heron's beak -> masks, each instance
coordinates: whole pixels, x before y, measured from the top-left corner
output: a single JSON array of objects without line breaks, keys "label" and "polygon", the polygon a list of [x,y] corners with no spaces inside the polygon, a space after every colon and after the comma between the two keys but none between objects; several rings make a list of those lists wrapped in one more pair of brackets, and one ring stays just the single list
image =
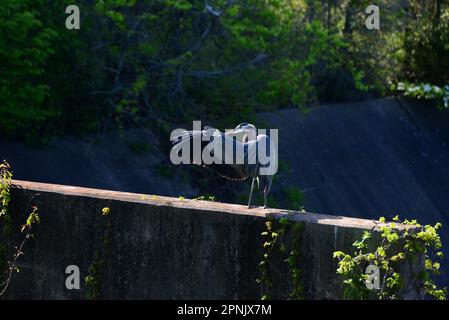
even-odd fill
[{"label": "heron's beak", "polygon": [[242,142],[244,137],[246,134],[246,130],[240,129],[235,129],[226,132],[226,135],[233,137],[235,137],[237,141],[238,141]]},{"label": "heron's beak", "polygon": [[225,133],[226,135],[233,136],[239,135],[244,133],[245,131],[241,129],[232,129],[234,130],[230,130]]}]

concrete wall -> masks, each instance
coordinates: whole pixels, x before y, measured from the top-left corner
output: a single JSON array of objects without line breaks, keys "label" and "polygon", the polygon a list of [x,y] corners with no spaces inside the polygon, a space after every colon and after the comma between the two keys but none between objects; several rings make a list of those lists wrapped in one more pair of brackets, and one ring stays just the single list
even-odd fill
[{"label": "concrete wall", "polygon": [[[285,199],[285,189],[292,187],[299,188],[304,194],[304,206],[308,211],[368,219],[377,219],[382,216],[392,219],[397,214],[403,219],[416,219],[423,224],[443,223],[441,235],[444,255],[449,258],[449,195],[449,110],[439,110],[433,105],[421,100],[401,99],[401,103],[391,98],[385,98],[350,103],[330,104],[311,108],[306,114],[297,108],[279,110],[258,115],[257,128],[279,128],[279,150],[280,170],[270,192],[270,199]],[[8,159],[16,179],[72,185],[110,190],[191,197],[206,193],[197,189],[200,183],[190,186],[188,181],[213,180],[218,184],[209,192],[225,202],[231,190],[241,190],[246,196],[249,191],[249,182],[244,183],[227,181],[206,170],[199,170],[194,166],[173,166],[168,157],[169,136],[165,142],[165,146],[159,146],[153,135],[145,130],[125,130],[124,132],[78,137],[60,137],[45,146],[33,147],[16,142],[5,142],[0,135],[0,159]],[[150,142],[154,149],[146,152],[134,152],[130,145],[145,145]],[[437,281],[440,286],[449,286],[449,271],[439,276]],[[449,259],[443,259],[441,270],[449,270]]]},{"label": "concrete wall", "polygon": [[[303,278],[304,297],[308,299],[330,299],[341,298],[341,283],[336,274],[336,262],[331,258],[335,250],[352,251],[352,243],[363,231],[374,227],[374,223],[370,220],[269,209],[248,209],[243,206],[83,188],[21,181],[15,180],[12,194],[11,211],[16,231],[24,220],[30,199],[39,207],[41,222],[34,231],[35,241],[29,241],[24,249],[25,255],[19,259],[21,271],[14,276],[6,298],[61,299],[81,299],[85,297],[87,290],[83,280],[80,290],[66,290],[65,285],[65,268],[69,265],[77,265],[81,272],[81,279],[85,278],[97,252],[99,258],[103,260],[102,298],[129,299],[259,299],[261,295],[260,285],[255,281],[259,274],[258,265],[263,254],[261,233],[265,230],[266,216],[283,217],[302,223],[300,257],[299,263]],[[272,294],[273,298],[284,298],[291,288],[287,265],[279,258],[273,265],[273,279],[276,285]],[[110,207],[110,213],[106,217],[101,214],[102,207]],[[18,243],[20,236],[13,240]]]}]

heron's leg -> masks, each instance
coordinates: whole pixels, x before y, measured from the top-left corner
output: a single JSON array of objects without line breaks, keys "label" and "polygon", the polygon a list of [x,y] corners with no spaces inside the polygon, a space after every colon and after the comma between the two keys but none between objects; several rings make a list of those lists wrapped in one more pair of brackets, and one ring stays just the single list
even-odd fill
[{"label": "heron's leg", "polygon": [[269,181],[268,186],[265,187],[264,194],[264,209],[268,208],[267,207],[267,196],[270,190],[272,182],[272,178],[270,178]]},{"label": "heron's leg", "polygon": [[249,208],[250,208],[251,202],[252,194],[254,187],[254,182],[255,178],[252,179],[250,194],[249,196],[248,207]]},{"label": "heron's leg", "polygon": [[264,190],[264,209],[268,208],[267,207],[267,190]]}]

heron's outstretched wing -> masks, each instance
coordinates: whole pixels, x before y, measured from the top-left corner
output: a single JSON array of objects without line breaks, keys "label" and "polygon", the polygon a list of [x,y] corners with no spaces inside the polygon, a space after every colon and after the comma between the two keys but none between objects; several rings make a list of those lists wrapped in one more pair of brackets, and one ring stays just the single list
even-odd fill
[{"label": "heron's outstretched wing", "polygon": [[[244,143],[240,142],[233,137],[225,134],[216,129],[208,127],[201,131],[184,131],[171,139],[174,140],[172,150],[179,155],[184,150],[189,150],[190,154],[189,163],[203,166],[211,169],[224,178],[231,180],[244,180],[248,178],[257,176],[258,162],[258,151],[260,140],[252,140]],[[209,155],[208,162],[202,158],[205,154]],[[200,147],[198,151],[194,149],[194,143]]]},{"label": "heron's outstretched wing", "polygon": [[207,152],[213,156],[213,163],[203,163],[203,166],[210,168],[224,178],[231,180],[244,180],[250,177],[254,177],[256,172],[256,164],[255,160],[251,165],[249,162],[249,144],[255,144],[255,140],[250,143],[242,143],[236,140],[236,139],[217,130],[213,135],[209,144],[205,147]]},{"label": "heron's outstretched wing", "polygon": [[[201,164],[201,153],[195,152],[194,147],[195,143],[199,143],[201,150],[206,144],[202,141],[203,131],[189,131],[185,130],[180,133],[172,138],[173,144],[172,148],[172,152],[182,157],[187,160],[191,164]],[[188,152],[188,155],[183,154],[183,152]]]}]

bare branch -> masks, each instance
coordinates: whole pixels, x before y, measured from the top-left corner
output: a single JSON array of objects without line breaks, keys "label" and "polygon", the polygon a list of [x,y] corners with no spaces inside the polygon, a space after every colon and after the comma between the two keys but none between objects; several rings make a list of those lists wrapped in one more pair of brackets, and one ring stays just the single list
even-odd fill
[{"label": "bare branch", "polygon": [[243,64],[241,64],[235,67],[230,67],[223,70],[215,71],[200,70],[192,71],[185,72],[186,75],[194,77],[203,78],[217,78],[229,75],[240,71],[251,66],[258,64],[265,61],[269,56],[263,53],[259,53],[255,58]]},{"label": "bare branch", "polygon": [[215,9],[210,5],[209,5],[207,0],[205,0],[205,7],[208,12],[216,17],[220,17],[226,9],[227,8],[232,4],[233,0],[228,0],[225,5],[223,9],[219,10]]}]

